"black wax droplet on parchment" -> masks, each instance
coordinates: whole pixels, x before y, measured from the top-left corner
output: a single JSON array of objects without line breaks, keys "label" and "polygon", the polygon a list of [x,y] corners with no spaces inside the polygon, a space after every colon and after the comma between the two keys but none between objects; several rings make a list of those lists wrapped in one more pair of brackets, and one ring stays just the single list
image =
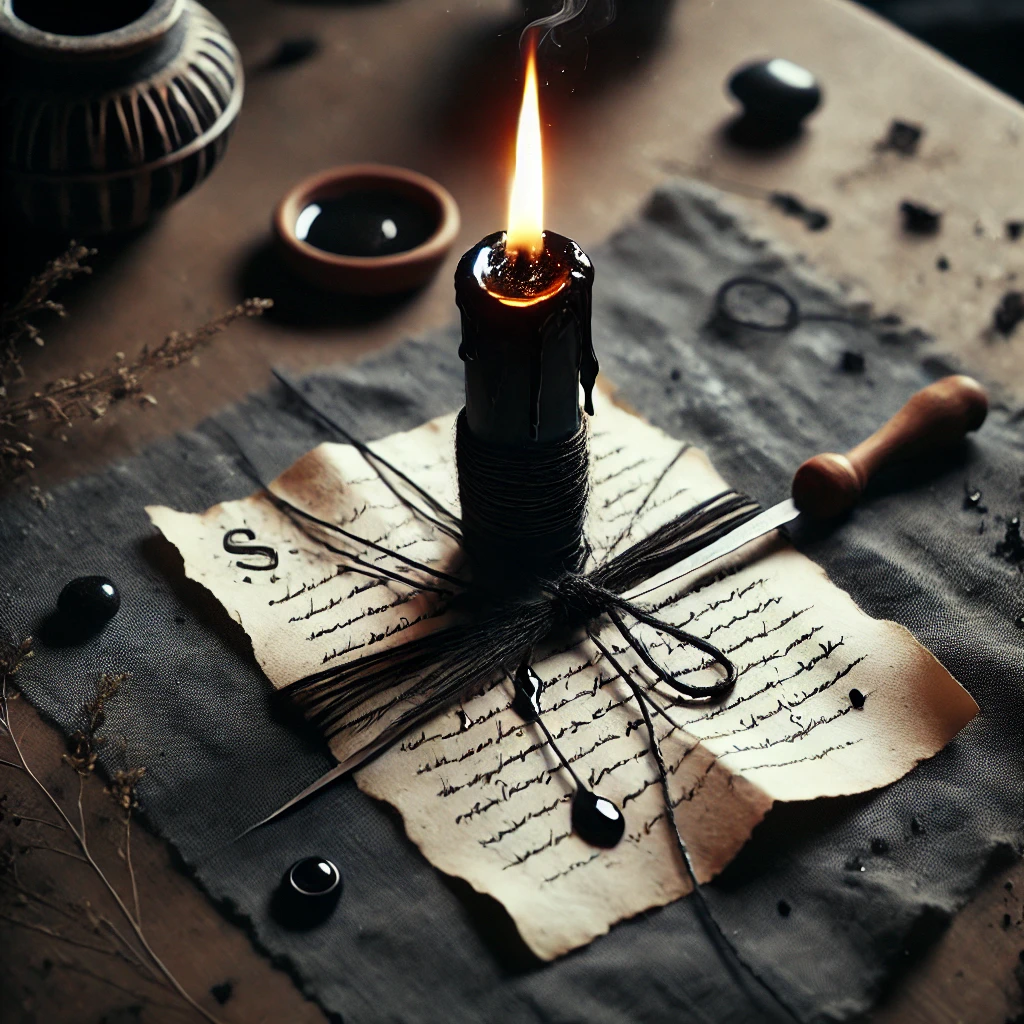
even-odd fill
[{"label": "black wax droplet on parchment", "polygon": [[512,703],[512,708],[526,723],[535,722],[540,714],[539,699],[541,688],[541,682],[539,677],[530,666],[523,664],[517,671],[515,678],[515,693]]},{"label": "black wax droplet on parchment", "polygon": [[863,709],[866,701],[866,696],[860,691],[854,687],[849,693],[849,699],[853,707],[858,710]]},{"label": "black wax droplet on parchment", "polygon": [[605,848],[615,847],[622,838],[625,828],[625,818],[618,806],[606,798],[601,797],[584,787],[579,787],[573,798],[571,819],[574,831],[586,842],[592,845]]}]

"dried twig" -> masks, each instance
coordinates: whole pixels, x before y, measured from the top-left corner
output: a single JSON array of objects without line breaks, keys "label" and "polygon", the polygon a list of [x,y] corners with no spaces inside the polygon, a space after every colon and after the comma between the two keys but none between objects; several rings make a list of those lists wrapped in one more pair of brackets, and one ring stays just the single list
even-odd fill
[{"label": "dried twig", "polygon": [[92,269],[83,263],[96,252],[72,241],[65,253],[49,263],[41,272],[32,279],[21,298],[0,310],[0,398],[6,397],[6,390],[9,384],[23,376],[20,358],[21,345],[26,341],[42,346],[44,342],[39,329],[32,321],[39,313],[52,313],[59,317],[67,316],[64,306],[49,297],[58,285],[80,274],[90,274]]},{"label": "dried twig", "polygon": [[[127,950],[144,965],[151,965],[175,992],[210,1024],[222,1024],[218,1019],[193,999],[153,949],[136,914],[132,912],[93,855],[86,836],[81,786],[95,768],[97,748],[103,740],[95,734],[105,720],[107,702],[117,694],[127,675],[102,674],[100,678],[96,695],[84,708],[88,725],[73,737],[73,750],[65,759],[79,774],[80,786],[77,803],[79,819],[77,826],[52,792],[46,787],[28,762],[11,720],[11,693],[15,676],[32,653],[32,639],[28,639],[6,654],[0,656],[0,736],[4,736],[13,748],[16,764],[27,774],[41,796],[56,812],[68,833],[72,836],[80,852],[62,851],[55,847],[46,848],[86,861],[126,921],[139,948],[125,938],[111,922],[90,913],[90,917],[109,929]],[[126,815],[137,805],[135,789],[143,772],[137,770],[116,775],[112,789]],[[15,920],[15,922],[77,945],[83,943],[38,925]],[[130,871],[134,901],[137,907],[138,896],[133,872]],[[110,952],[107,948],[92,947],[101,952]]]},{"label": "dried twig", "polygon": [[43,344],[41,333],[31,320],[43,311],[66,317],[67,310],[49,297],[56,286],[78,274],[91,272],[82,262],[96,252],[73,244],[64,255],[53,261],[31,281],[23,298],[0,311],[0,476],[15,476],[35,469],[32,431],[35,424],[45,423],[57,428],[70,426],[76,419],[100,419],[116,404],[134,396],[143,406],[156,404],[156,399],[144,390],[144,382],[153,372],[176,368],[237,320],[260,315],[273,304],[269,299],[250,298],[192,331],[171,333],[153,350],[148,345],[130,359],[119,351],[110,365],[97,371],[84,370],[71,377],[59,378],[27,394],[12,394],[13,386],[24,378],[20,355],[24,342]]}]

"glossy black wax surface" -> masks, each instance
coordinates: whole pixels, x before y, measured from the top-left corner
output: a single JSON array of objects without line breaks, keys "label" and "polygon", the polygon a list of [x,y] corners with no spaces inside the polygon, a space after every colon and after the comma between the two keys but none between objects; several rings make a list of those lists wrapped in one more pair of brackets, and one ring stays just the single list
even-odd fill
[{"label": "glossy black wax surface", "polygon": [[614,847],[623,837],[625,826],[625,819],[622,812],[615,803],[581,786],[573,797],[571,816],[574,831],[586,842],[592,845],[604,848]]},{"label": "glossy black wax surface", "polygon": [[[462,339],[459,352],[466,370],[466,411],[469,428],[476,437],[495,444],[513,446],[562,441],[578,432],[580,421],[579,384],[583,384],[586,412],[593,413],[591,393],[599,369],[591,338],[591,304],[594,269],[588,257],[573,240],[549,231],[544,234],[544,250],[534,268],[515,267],[504,249],[504,231],[485,238],[462,257],[455,275],[456,300],[462,315]],[[512,305],[502,301],[495,292],[522,302],[529,301],[531,290],[554,293],[527,305]]]},{"label": "glossy black wax surface", "polygon": [[295,232],[299,239],[319,249],[340,255],[362,257],[380,257],[407,251],[425,243],[438,228],[437,216],[421,203],[397,192],[384,189],[351,191],[339,197],[317,199],[302,210],[296,219]]},{"label": "glossy black wax surface", "polygon": [[729,90],[742,105],[746,116],[796,126],[821,104],[822,90],[817,80],[808,70],[781,58],[775,58],[746,65],[737,70],[729,80]]}]

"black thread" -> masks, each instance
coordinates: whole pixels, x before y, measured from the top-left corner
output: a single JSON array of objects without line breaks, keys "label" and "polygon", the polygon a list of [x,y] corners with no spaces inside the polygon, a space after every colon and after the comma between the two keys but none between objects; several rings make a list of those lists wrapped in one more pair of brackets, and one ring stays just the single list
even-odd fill
[{"label": "black thread", "polygon": [[[802,312],[796,297],[778,282],[750,275],[740,275],[724,281],[714,296],[712,322],[720,326],[731,328],[739,327],[766,333],[781,333],[788,332],[805,322],[834,322],[866,327],[876,323],[885,322],[886,318],[876,318],[852,316],[848,314],[820,312]],[[783,308],[779,316],[772,318],[745,315],[730,308],[730,300],[736,298],[741,289],[757,288],[768,294],[782,300]],[[754,303],[758,311],[763,312],[766,302]]]},{"label": "black thread", "polygon": [[513,588],[517,579],[525,583],[580,568],[583,558],[583,536],[589,493],[589,442],[585,422],[572,437],[553,443],[533,443],[523,447],[497,446],[477,438],[470,429],[463,409],[456,423],[456,456],[461,506],[461,524],[464,546],[474,569],[474,583],[489,590]]}]

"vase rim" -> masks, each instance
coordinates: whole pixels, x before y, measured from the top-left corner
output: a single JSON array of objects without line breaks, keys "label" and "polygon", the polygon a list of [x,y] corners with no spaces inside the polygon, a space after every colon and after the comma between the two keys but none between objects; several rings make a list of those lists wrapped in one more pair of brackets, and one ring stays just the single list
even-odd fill
[{"label": "vase rim", "polygon": [[125,56],[144,49],[163,38],[180,18],[188,0],[153,0],[149,8],[139,17],[118,28],[88,35],[63,34],[38,28],[17,15],[14,10],[15,0],[0,0],[0,42],[11,44],[21,50],[43,55],[51,59],[72,59],[77,58],[100,59]]}]

